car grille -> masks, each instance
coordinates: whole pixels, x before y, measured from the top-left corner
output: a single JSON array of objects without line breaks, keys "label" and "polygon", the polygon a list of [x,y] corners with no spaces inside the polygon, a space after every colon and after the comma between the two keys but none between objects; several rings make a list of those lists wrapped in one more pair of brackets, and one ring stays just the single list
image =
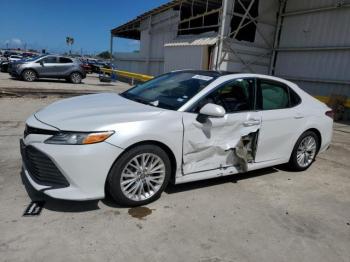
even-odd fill
[{"label": "car grille", "polygon": [[50,130],[36,128],[26,125],[24,132],[24,137],[28,136],[30,134],[34,134],[51,135],[55,135],[59,133],[58,131],[54,131]]},{"label": "car grille", "polygon": [[23,161],[32,179],[37,183],[41,185],[50,186],[57,188],[60,188],[69,186],[69,183],[49,157],[34,147],[29,145],[30,146],[25,145],[21,139],[20,143],[21,153]]}]

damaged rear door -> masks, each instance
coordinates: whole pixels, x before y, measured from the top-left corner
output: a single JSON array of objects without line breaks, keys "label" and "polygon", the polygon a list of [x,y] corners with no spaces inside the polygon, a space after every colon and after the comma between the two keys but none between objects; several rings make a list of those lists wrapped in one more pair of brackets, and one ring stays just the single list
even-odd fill
[{"label": "damaged rear door", "polygon": [[[254,79],[235,79],[221,85],[198,102],[187,112],[183,114],[184,135],[183,144],[183,158],[182,169],[184,174],[187,174],[217,169],[224,169],[233,166],[237,168],[238,172],[242,172],[247,170],[247,163],[254,161],[259,131],[261,124],[261,112],[255,112],[256,83]],[[226,111],[225,117],[211,117],[200,115],[199,112],[202,107],[209,103],[216,104],[222,106]]]}]

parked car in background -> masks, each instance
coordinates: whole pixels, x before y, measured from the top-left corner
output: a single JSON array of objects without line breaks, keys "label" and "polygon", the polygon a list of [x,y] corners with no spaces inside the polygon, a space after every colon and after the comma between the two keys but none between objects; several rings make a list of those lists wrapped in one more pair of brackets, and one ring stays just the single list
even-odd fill
[{"label": "parked car in background", "polygon": [[11,56],[12,55],[16,55],[19,53],[12,51],[6,50],[3,54],[3,56],[7,58]]},{"label": "parked car in background", "polygon": [[87,74],[91,74],[92,72],[92,67],[86,62],[81,62],[81,65],[83,69],[84,69]]},{"label": "parked car in background", "polygon": [[33,58],[38,56],[38,54],[37,53],[29,52],[25,52],[20,55],[24,56],[22,57],[28,59],[29,58]]},{"label": "parked car in background", "polygon": [[9,72],[10,68],[11,68],[11,64],[17,61],[19,61],[23,59],[23,57],[19,55],[11,55],[8,57],[3,57],[2,61],[0,61],[0,71],[3,72]]},{"label": "parked car in background", "polygon": [[96,61],[98,60],[88,60],[87,63],[90,67],[92,72],[95,73],[99,73],[97,74],[101,73],[101,69],[103,65],[102,63],[98,62]]},{"label": "parked car in background", "polygon": [[55,198],[75,200],[87,200],[104,198],[106,191],[120,204],[131,206],[143,205],[157,199],[170,181],[177,184],[240,173],[286,163],[294,171],[303,171],[310,167],[318,153],[326,150],[331,143],[333,122],[331,109],[302,90],[295,84],[283,79],[264,75],[252,74],[228,74],[223,72],[186,70],[167,73],[119,94],[113,93],[89,95],[58,101],[37,112],[26,121],[26,127],[21,145],[24,173],[35,189]]},{"label": "parked car in background", "polygon": [[0,62],[0,71],[3,72],[8,72],[9,64],[10,63],[7,59]]},{"label": "parked car in background", "polygon": [[16,77],[22,79],[26,81],[34,81],[39,78],[49,78],[66,79],[66,80],[76,84],[81,83],[82,79],[86,78],[86,73],[82,66],[80,62],[74,59],[68,57],[53,55],[45,55],[25,60],[22,60],[11,63],[10,66],[9,72],[11,76]]},{"label": "parked car in background", "polygon": [[8,60],[9,62],[18,61],[23,59],[23,56],[19,55],[13,55],[9,56]]}]

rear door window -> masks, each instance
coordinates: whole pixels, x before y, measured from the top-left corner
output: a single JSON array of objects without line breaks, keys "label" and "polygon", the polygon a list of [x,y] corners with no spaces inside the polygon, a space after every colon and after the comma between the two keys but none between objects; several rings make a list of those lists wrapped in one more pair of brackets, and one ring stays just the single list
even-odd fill
[{"label": "rear door window", "polygon": [[39,61],[38,62],[42,61],[44,63],[57,63],[57,57],[53,56],[48,56],[50,57],[46,57],[42,59]]},{"label": "rear door window", "polygon": [[262,100],[261,106],[263,110],[271,110],[289,108],[290,106],[289,96],[289,92],[288,87],[280,83],[274,81],[266,80],[260,80],[260,89]]},{"label": "rear door window", "polygon": [[59,57],[59,63],[64,63],[62,64],[71,63],[73,62],[71,59],[63,57]]},{"label": "rear door window", "polygon": [[289,87],[290,103],[291,107],[293,107],[299,105],[301,103],[301,99],[297,93],[296,95],[296,92],[290,88]]}]

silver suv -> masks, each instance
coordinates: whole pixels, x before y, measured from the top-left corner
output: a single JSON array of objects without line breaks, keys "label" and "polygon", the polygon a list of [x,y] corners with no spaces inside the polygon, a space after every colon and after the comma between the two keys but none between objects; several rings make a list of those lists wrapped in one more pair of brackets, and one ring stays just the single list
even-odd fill
[{"label": "silver suv", "polygon": [[45,55],[25,60],[15,61],[10,64],[9,72],[11,76],[22,79],[26,81],[34,81],[39,78],[53,78],[66,79],[66,80],[76,84],[81,83],[81,80],[86,77],[85,70],[81,67],[81,63],[78,61],[68,57],[59,56],[55,55]]}]

